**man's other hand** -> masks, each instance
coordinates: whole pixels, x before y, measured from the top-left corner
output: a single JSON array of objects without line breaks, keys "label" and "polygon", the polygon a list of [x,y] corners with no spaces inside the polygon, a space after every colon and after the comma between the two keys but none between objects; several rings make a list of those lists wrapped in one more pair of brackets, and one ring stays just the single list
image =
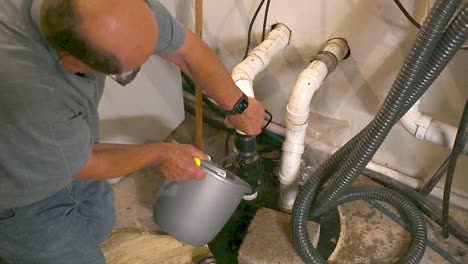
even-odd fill
[{"label": "man's other hand", "polygon": [[242,114],[236,115],[231,115],[225,118],[225,122],[228,127],[232,127],[237,129],[247,134],[247,135],[254,136],[260,134],[261,132],[265,117],[265,110],[263,105],[257,100],[255,98],[249,97],[249,105],[247,109]]}]

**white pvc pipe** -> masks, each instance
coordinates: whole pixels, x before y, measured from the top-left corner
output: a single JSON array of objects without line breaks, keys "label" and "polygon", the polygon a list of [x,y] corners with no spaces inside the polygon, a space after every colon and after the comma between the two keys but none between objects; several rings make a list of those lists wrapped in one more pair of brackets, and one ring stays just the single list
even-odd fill
[{"label": "white pvc pipe", "polygon": [[[379,164],[371,161],[366,167],[368,169],[384,175],[389,177],[393,179],[414,189],[418,189],[423,187],[424,182],[418,179],[399,172]],[[450,203],[465,209],[468,209],[468,194],[463,192],[457,191],[452,190],[451,194]],[[431,195],[439,199],[443,199],[444,189],[440,187],[436,186],[430,194]]]},{"label": "white pvc pipe", "polygon": [[[289,43],[291,35],[291,31],[285,24],[278,23],[261,44],[253,49],[245,59],[234,68],[231,75],[237,87],[245,94],[249,97],[255,97],[253,86],[253,81],[257,74],[265,69],[270,62],[274,54],[286,47]],[[241,131],[237,130],[238,133],[245,134]]]},{"label": "white pvc pipe", "polygon": [[254,78],[259,72],[263,71],[270,62],[274,54],[286,47],[289,43],[291,35],[291,30],[285,25],[280,23],[275,25],[274,29],[270,32],[262,43],[251,51],[246,59],[235,67],[232,72],[232,78],[238,87],[249,97],[254,97],[253,82]]},{"label": "white pvc pipe", "polygon": [[[418,189],[423,187],[424,183],[423,181],[385,166],[371,160],[366,167],[366,168],[370,170],[381,174],[393,179],[414,189]],[[468,193],[461,191],[452,189],[450,203],[464,209],[468,209]],[[317,142],[314,144],[313,148],[316,149],[325,154],[331,155],[339,149],[333,148],[328,145]],[[443,199],[443,193],[444,189],[440,187],[436,186],[430,194],[431,195],[439,199]],[[294,199],[297,197],[290,197],[290,199]]]},{"label": "white pvc pipe", "polygon": [[401,118],[400,122],[402,125],[411,135],[420,140],[426,141],[444,146],[451,149],[453,147],[457,131],[457,128],[433,119],[432,117],[423,114],[420,110],[420,100],[418,100],[416,104]]},{"label": "white pvc pipe", "polygon": [[[286,110],[287,114],[286,119],[286,136],[282,148],[282,154],[278,176],[280,183],[280,207],[286,211],[290,211],[294,203],[297,193],[297,182],[299,174],[299,170],[305,147],[305,138],[308,122],[311,100],[314,94],[319,88],[329,72],[327,66],[324,62],[315,59],[299,76],[291,95]],[[345,40],[341,39],[330,39],[327,43],[323,51],[334,56],[338,62],[342,60],[350,50]]]}]

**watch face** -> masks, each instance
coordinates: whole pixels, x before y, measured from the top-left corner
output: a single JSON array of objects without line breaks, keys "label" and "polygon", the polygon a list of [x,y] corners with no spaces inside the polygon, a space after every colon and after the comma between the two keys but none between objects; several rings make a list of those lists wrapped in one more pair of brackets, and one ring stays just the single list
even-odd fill
[{"label": "watch face", "polygon": [[236,115],[241,114],[248,108],[249,104],[248,97],[244,94],[236,103],[232,110],[230,110],[226,111],[226,114],[229,115]]},{"label": "watch face", "polygon": [[244,99],[240,101],[236,108],[237,112],[239,113],[243,113],[248,106],[248,100]]}]

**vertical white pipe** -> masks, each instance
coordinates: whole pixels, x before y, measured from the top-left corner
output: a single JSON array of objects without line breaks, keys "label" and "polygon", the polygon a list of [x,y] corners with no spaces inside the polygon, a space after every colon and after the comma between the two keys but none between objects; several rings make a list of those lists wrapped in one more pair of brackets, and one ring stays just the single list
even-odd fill
[{"label": "vertical white pipe", "polygon": [[330,39],[321,53],[322,57],[316,59],[300,74],[290,97],[287,107],[287,113],[286,120],[287,128],[285,140],[282,147],[283,150],[280,163],[280,167],[278,175],[280,183],[280,207],[285,211],[291,211],[297,194],[297,183],[302,156],[305,146],[305,139],[308,122],[311,100],[314,94],[319,88],[329,72],[333,70],[337,63],[343,59],[349,53],[349,47],[344,39]]}]

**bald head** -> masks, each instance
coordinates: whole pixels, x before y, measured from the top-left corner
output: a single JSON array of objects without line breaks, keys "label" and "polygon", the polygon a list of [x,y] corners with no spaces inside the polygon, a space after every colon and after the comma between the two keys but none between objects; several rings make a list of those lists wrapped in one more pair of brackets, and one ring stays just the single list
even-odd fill
[{"label": "bald head", "polygon": [[110,74],[125,72],[141,66],[153,53],[156,49],[158,34],[157,22],[149,5],[145,0],[44,0],[41,12],[41,25],[48,41],[58,50],[66,53],[90,68],[84,72],[95,71]]}]

